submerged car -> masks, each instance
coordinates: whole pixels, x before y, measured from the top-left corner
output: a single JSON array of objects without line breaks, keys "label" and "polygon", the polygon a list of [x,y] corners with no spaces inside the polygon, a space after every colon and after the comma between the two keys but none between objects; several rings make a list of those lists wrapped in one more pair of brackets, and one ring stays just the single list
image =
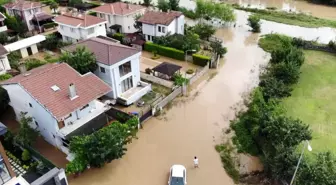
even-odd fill
[{"label": "submerged car", "polygon": [[170,169],[170,173],[169,178],[168,185],[185,185],[187,184],[186,177],[186,168],[182,165],[173,165]]}]

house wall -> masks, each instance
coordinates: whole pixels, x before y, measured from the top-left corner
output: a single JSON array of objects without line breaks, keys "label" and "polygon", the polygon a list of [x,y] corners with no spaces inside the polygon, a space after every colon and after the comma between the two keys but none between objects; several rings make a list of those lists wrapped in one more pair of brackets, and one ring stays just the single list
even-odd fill
[{"label": "house wall", "polygon": [[29,32],[30,31],[34,29],[34,26],[31,21],[34,17],[34,14],[38,12],[41,12],[42,10],[42,8],[40,7],[38,8],[37,8],[26,10],[23,11],[24,19],[28,28]]},{"label": "house wall", "polygon": [[[111,66],[108,66],[99,62],[100,61],[97,62],[98,66],[99,66],[95,72],[96,75],[105,82],[109,85],[111,86],[112,90],[113,91],[106,95],[108,96],[115,99],[119,97],[122,93],[121,86],[121,82],[127,78],[131,76],[132,76],[133,86],[134,87],[137,85],[140,80],[140,60],[141,52],[138,53],[119,62]],[[131,72],[121,77],[119,71],[119,66],[131,60]],[[105,69],[105,73],[100,72],[100,67],[104,67]]]},{"label": "house wall", "polygon": [[185,19],[184,21],[185,16],[183,15],[182,15],[178,17],[177,22],[177,28],[176,26],[177,30],[176,33],[180,34],[184,34],[184,29]]},{"label": "house wall", "polygon": [[8,55],[4,55],[0,57],[0,75],[4,74],[5,72],[6,74],[6,71],[11,69],[7,56]]},{"label": "house wall", "polygon": [[[20,85],[16,84],[12,84],[8,85],[2,85],[8,92],[10,99],[10,104],[13,108],[15,112],[18,121],[21,112],[27,112],[27,115],[32,117],[35,121],[30,126],[39,130],[40,134],[43,136],[46,141],[55,146],[57,146],[57,142],[54,136],[56,136],[59,129],[57,123],[56,119],[43,107],[26,92]],[[31,108],[29,102],[32,106]],[[37,123],[36,125],[35,120]]]},{"label": "house wall", "polygon": [[89,114],[91,110],[96,108],[95,101],[93,101],[89,103],[89,106],[82,110],[78,109],[72,112],[71,115],[71,116],[64,120],[65,127],[71,122],[75,122],[75,121],[80,119],[80,118],[85,116]]},{"label": "house wall", "polygon": [[144,22],[142,26],[142,31],[145,37],[145,40],[148,41],[153,41],[149,39],[148,40],[148,36],[149,34],[152,38],[153,35],[154,37],[156,33],[154,32],[156,32],[155,25],[148,24],[144,24]]},{"label": "house wall", "polygon": [[[57,28],[60,33],[63,37],[64,42],[65,41],[69,41],[69,40],[64,38],[68,37],[71,38],[73,42],[77,42],[77,40],[84,40],[90,38],[100,36],[98,35],[106,36],[106,34],[105,23],[103,23],[90,27],[83,29],[85,28],[79,28],[73,27],[66,25],[59,24],[58,28]],[[89,28],[94,28],[94,30],[92,34],[89,34],[88,31]],[[65,36],[67,37],[64,37]]]}]

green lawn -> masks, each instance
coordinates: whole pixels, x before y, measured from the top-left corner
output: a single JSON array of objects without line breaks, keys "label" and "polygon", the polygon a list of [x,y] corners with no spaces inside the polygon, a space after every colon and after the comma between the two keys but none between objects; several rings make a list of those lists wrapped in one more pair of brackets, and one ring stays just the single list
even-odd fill
[{"label": "green lawn", "polygon": [[336,154],[336,56],[328,53],[316,51],[304,51],[306,60],[304,64],[301,68],[302,73],[300,77],[299,83],[295,85],[292,94],[292,96],[283,100],[283,104],[288,115],[301,120],[305,123],[309,124],[313,132],[313,139],[311,143],[314,151],[325,151],[329,150]]}]

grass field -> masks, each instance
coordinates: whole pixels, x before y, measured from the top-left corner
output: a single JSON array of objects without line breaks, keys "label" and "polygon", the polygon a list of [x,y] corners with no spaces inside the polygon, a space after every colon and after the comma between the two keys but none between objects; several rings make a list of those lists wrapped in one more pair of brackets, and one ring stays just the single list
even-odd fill
[{"label": "grass field", "polygon": [[336,21],[325,19],[319,18],[304,14],[290,13],[281,11],[269,10],[265,10],[250,8],[242,8],[244,7],[235,6],[236,9],[244,10],[245,11],[252,12],[258,15],[262,19],[275,22],[292,25],[296,25],[298,26],[315,28],[320,27],[329,27],[336,28]]},{"label": "grass field", "polygon": [[306,60],[301,69],[302,73],[300,77],[299,83],[295,85],[291,97],[283,99],[283,105],[288,115],[301,120],[305,123],[309,124],[313,132],[313,139],[311,143],[314,151],[325,151],[329,150],[336,154],[336,56],[328,53],[316,51],[304,51]]}]

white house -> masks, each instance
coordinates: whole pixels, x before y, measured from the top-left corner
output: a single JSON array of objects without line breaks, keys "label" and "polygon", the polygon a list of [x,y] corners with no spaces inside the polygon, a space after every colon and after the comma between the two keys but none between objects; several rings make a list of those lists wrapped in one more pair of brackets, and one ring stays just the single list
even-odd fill
[{"label": "white house", "polygon": [[16,1],[11,2],[4,5],[3,6],[6,10],[7,14],[13,16],[17,15],[18,16],[25,22],[27,26],[29,31],[34,30],[34,25],[32,21],[36,13],[41,12],[42,12],[42,7],[44,6],[41,2],[33,1],[16,0]]},{"label": "white house", "polygon": [[85,40],[73,45],[63,48],[63,51],[72,51],[76,49],[76,47],[83,46],[95,54],[97,60],[98,68],[95,72],[96,75],[105,82],[112,88],[112,92],[106,95],[111,98],[116,99],[123,104],[128,105],[132,104],[143,96],[151,90],[151,85],[140,80],[140,61],[141,51],[134,48],[119,44],[109,40],[110,39],[96,38],[90,38],[92,39]]},{"label": "white house", "polygon": [[11,69],[7,56],[9,53],[6,49],[5,47],[0,44],[0,75],[1,75],[5,73],[6,73],[6,71]]},{"label": "white house", "polygon": [[58,25],[58,32],[62,35],[63,39],[63,41],[73,42],[73,43],[93,37],[100,36],[106,36],[106,30],[105,26],[106,22],[105,20],[94,16],[74,12],[70,13],[66,13],[62,15],[57,16],[54,20]]},{"label": "white house", "polygon": [[46,38],[44,35],[37,35],[24,39],[18,41],[4,46],[8,52],[12,52],[15,51],[20,50],[21,56],[23,58],[25,58],[31,55],[38,53],[38,51],[37,44],[47,39]]},{"label": "white house", "polygon": [[113,3],[108,3],[104,4],[89,11],[96,12],[98,17],[102,18],[107,21],[107,27],[108,31],[120,33],[133,33],[137,31],[134,26],[135,22],[135,17],[138,15],[142,15],[146,12],[146,7],[139,5],[129,4],[122,2],[117,2]]},{"label": "white house", "polygon": [[168,33],[173,34],[184,34],[184,15],[180,12],[176,11],[164,12],[149,11],[144,14],[138,21],[142,23],[142,32],[144,35],[146,40],[148,41],[152,41],[154,37],[158,37],[167,35]]},{"label": "white house", "polygon": [[6,16],[0,12],[0,32],[2,32],[7,31],[7,27],[4,22],[6,18]]},{"label": "white house", "polygon": [[2,87],[6,89],[10,98],[10,105],[14,110],[18,120],[20,119],[21,112],[26,112],[28,116],[33,117],[33,122],[30,126],[37,129],[47,142],[60,149],[67,154],[69,154],[68,145],[68,140],[71,135],[86,127],[94,129],[97,122],[91,122],[103,114],[109,107],[96,99],[110,92],[111,88],[105,83],[92,73],[82,75],[65,63],[54,63],[52,64],[47,64],[21,74],[1,83]]}]

